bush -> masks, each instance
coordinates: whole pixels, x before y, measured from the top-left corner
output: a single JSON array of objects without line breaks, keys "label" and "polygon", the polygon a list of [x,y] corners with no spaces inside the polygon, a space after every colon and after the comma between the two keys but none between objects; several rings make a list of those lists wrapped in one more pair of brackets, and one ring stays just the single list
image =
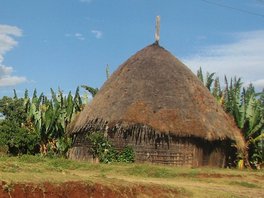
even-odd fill
[{"label": "bush", "polygon": [[135,153],[132,147],[128,146],[126,146],[121,152],[118,156],[118,157],[117,161],[120,162],[134,162],[135,157]]},{"label": "bush", "polygon": [[98,158],[100,162],[104,163],[119,162],[134,162],[135,155],[133,150],[132,147],[126,147],[120,152],[117,151],[114,147],[104,135],[102,132],[93,132],[87,135],[88,140],[91,144],[91,150],[94,158]]},{"label": "bush", "polygon": [[38,152],[39,150],[39,139],[38,135],[33,132],[28,131],[26,128],[19,127],[17,124],[11,121],[7,120],[4,120],[0,122],[0,146],[1,148],[5,148],[7,149],[7,153],[12,155],[27,154],[34,154]]}]

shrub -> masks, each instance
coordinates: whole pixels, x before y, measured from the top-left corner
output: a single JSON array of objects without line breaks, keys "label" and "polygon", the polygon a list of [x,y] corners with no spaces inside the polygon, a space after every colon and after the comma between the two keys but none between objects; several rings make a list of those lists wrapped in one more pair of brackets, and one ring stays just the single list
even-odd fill
[{"label": "shrub", "polygon": [[33,132],[28,131],[26,128],[19,127],[16,123],[13,122],[8,120],[5,120],[0,122],[0,147],[3,148],[7,149],[7,153],[12,155],[27,154],[34,154],[38,152],[39,150],[39,146],[38,141],[39,143],[39,138],[37,134]]},{"label": "shrub", "polygon": [[130,147],[125,147],[122,151],[118,152],[114,147],[104,135],[102,132],[92,132],[87,135],[88,140],[91,144],[91,150],[94,158],[98,158],[100,162],[104,163],[119,162],[134,162],[135,155],[133,149]]},{"label": "shrub", "polygon": [[135,157],[135,153],[132,147],[128,146],[126,146],[121,152],[118,156],[118,157],[117,161],[120,162],[134,162]]}]

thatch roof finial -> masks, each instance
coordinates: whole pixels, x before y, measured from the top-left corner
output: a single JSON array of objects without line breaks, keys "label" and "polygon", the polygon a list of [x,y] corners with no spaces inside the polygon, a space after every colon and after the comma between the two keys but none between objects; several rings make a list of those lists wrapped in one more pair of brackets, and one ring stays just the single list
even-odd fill
[{"label": "thatch roof finial", "polygon": [[159,44],[160,34],[160,16],[157,16],[156,19],[156,26],[155,39],[155,43],[158,44]]}]

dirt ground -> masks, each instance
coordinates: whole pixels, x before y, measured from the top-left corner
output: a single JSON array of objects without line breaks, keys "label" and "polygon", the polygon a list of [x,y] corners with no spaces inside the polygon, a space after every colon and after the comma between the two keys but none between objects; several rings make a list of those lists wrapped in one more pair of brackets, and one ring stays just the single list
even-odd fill
[{"label": "dirt ground", "polygon": [[[240,184],[243,184],[243,178],[241,175],[219,174],[197,174],[190,179],[187,175],[180,175],[176,181],[175,179],[147,178],[142,180],[136,177],[128,177],[117,175],[111,175],[103,177],[103,181],[95,179],[95,182],[87,181],[75,181],[59,183],[44,182],[39,184],[33,183],[12,183],[0,182],[0,198],[79,198],[83,198],[88,197],[99,198],[103,197],[108,198],[121,198],[125,197],[129,198],[154,197],[160,198],[171,197],[179,197],[183,198],[188,197],[244,197],[264,198],[264,189],[262,185],[264,180],[264,176],[252,175],[251,180],[247,179],[247,182],[254,182],[259,185],[255,187],[236,185],[231,185],[232,181],[236,181]],[[78,175],[78,171],[73,174]],[[225,182],[221,182],[222,179]]]},{"label": "dirt ground", "polygon": [[96,183],[72,182],[68,182],[60,184],[45,183],[41,184],[28,183],[24,184],[14,184],[10,185],[4,182],[0,186],[0,197],[3,198],[58,198],[83,198],[87,197],[100,198],[118,198],[129,197],[127,198],[140,197],[176,197],[178,196],[182,197],[179,192],[175,189],[166,189],[162,188],[157,185],[146,186],[142,185],[122,186],[113,186],[111,187]]}]

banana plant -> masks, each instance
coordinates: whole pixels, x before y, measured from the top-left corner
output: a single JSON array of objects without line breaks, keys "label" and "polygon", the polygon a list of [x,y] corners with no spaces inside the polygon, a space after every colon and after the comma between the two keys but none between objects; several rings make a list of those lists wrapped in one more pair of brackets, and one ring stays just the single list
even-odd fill
[{"label": "banana plant", "polygon": [[48,151],[50,145],[55,151],[58,147],[64,148],[62,141],[69,142],[65,134],[66,129],[69,123],[73,120],[76,113],[80,111],[83,107],[82,101],[79,93],[79,89],[77,87],[74,98],[70,92],[66,97],[60,89],[57,94],[52,88],[51,91],[51,98],[45,97],[42,92],[38,97],[36,89],[35,89],[31,100],[28,96],[28,90],[25,91],[24,102],[24,106],[26,110],[28,117],[28,122],[32,124],[35,130],[39,134],[40,140],[40,152],[45,155]]},{"label": "banana plant", "polygon": [[[263,111],[264,106],[260,102],[258,99],[253,86],[251,85],[247,88],[242,88],[242,83],[240,78],[236,79],[237,78],[231,78],[229,85],[227,78],[225,78],[226,87],[224,91],[225,96],[224,103],[225,110],[233,116],[238,128],[240,128],[243,134],[246,144],[246,149],[240,152],[239,155],[242,161],[245,165],[249,167],[252,165],[256,165],[264,160],[263,153],[263,145],[259,144],[260,142],[263,143],[264,116]],[[253,159],[254,152],[256,153],[260,153],[258,159]]]},{"label": "banana plant", "polygon": [[203,72],[201,66],[197,72],[197,76],[201,81],[204,85],[211,93],[216,99],[217,102],[221,105],[223,105],[223,93],[221,88],[220,83],[219,77],[214,78],[215,74],[216,73],[212,73],[206,72],[206,77],[204,77]]},{"label": "banana plant", "polygon": [[95,95],[96,95],[99,90],[98,88],[95,88],[85,85],[80,86],[83,88],[91,94],[93,98]]},{"label": "banana plant", "polygon": [[205,79],[201,67],[197,72],[197,76],[208,89],[211,93],[216,99],[219,104],[223,107],[226,112],[233,116],[235,122],[237,126],[241,131],[244,137],[246,144],[246,149],[238,153],[240,160],[237,164],[242,164],[249,167],[252,165],[256,166],[264,162],[264,90],[260,93],[256,93],[252,84],[250,84],[247,88],[243,88],[243,84],[240,78],[231,78],[229,81],[225,75],[225,87],[221,88],[219,79],[218,77],[214,78],[214,73],[207,73]]},{"label": "banana plant", "polygon": [[206,74],[206,78],[204,78],[202,69],[201,66],[197,72],[197,76],[202,82],[206,88],[210,91],[214,81],[215,81],[214,77],[215,73],[211,73],[207,72]]}]

